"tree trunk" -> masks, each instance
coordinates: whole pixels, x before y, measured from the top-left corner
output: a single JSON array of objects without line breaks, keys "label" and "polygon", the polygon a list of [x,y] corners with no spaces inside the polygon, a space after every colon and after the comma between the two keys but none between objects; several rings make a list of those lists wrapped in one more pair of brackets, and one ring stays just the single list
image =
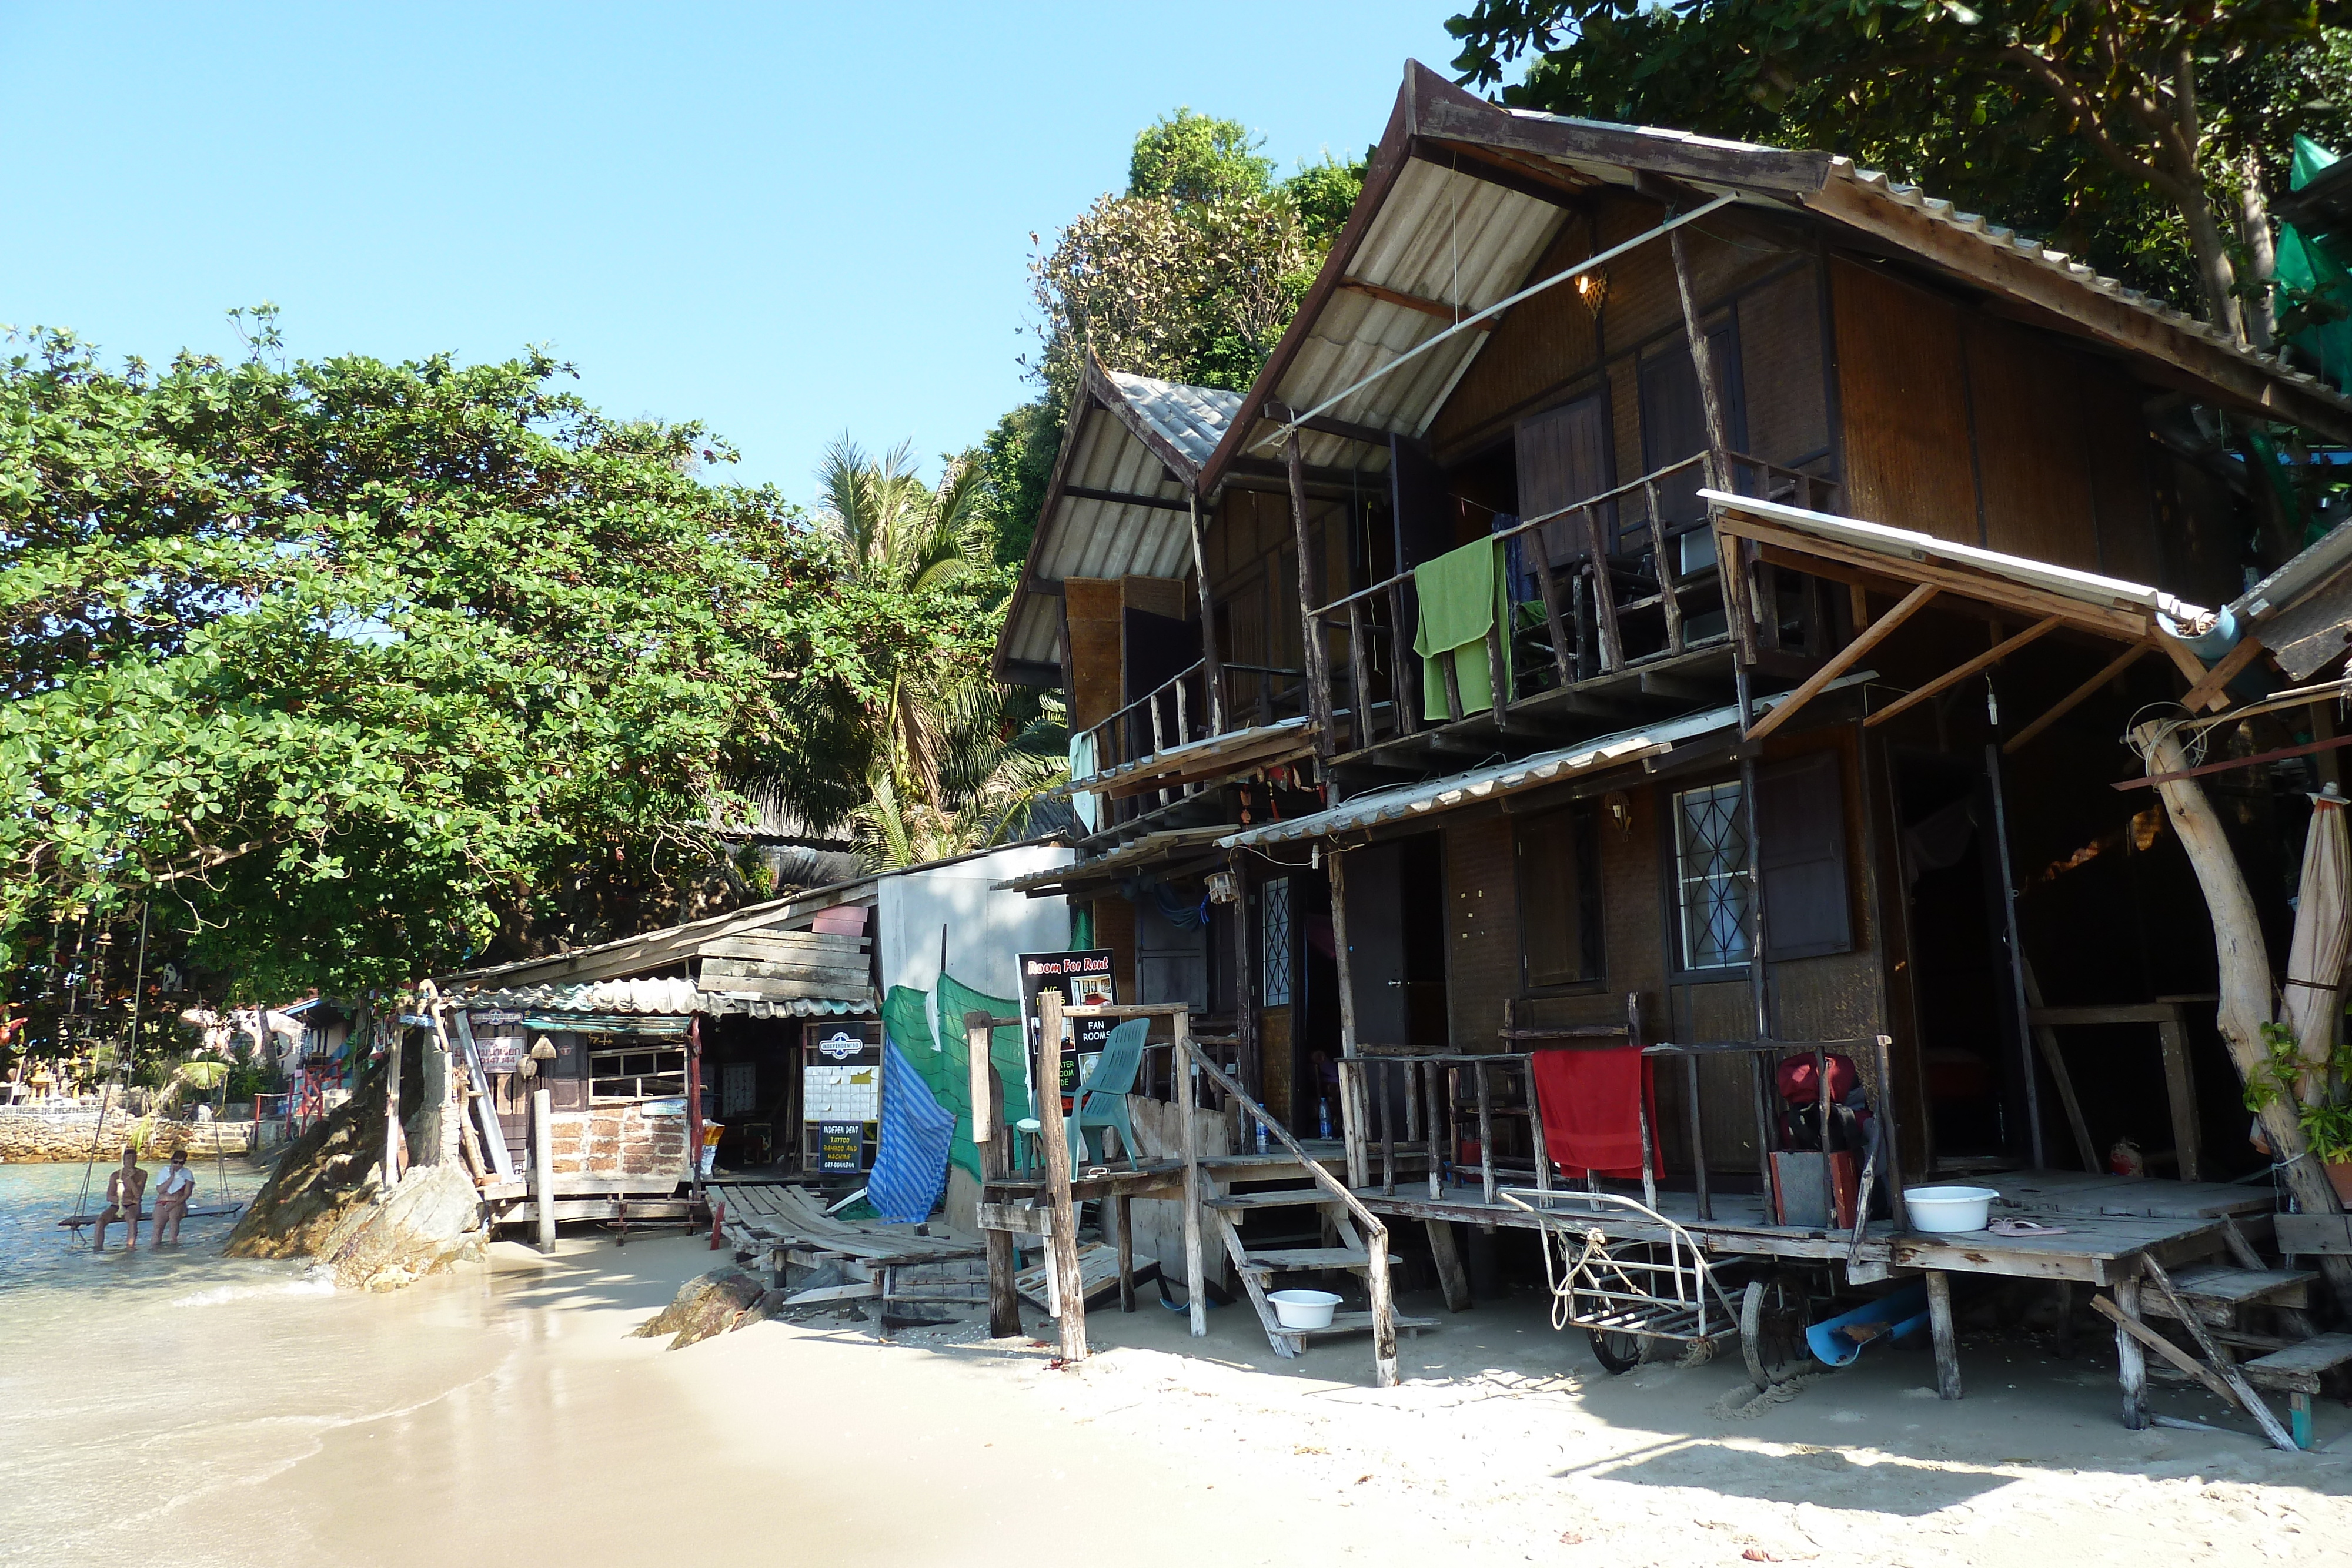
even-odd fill
[{"label": "tree trunk", "polygon": [[2209,319],[2234,339],[2244,340],[2245,329],[2235,288],[2235,276],[2218,220],[2200,182],[2191,193],[2176,196],[2176,204],[2184,219],[2197,274],[2207,300]]},{"label": "tree trunk", "polygon": [[[2272,1020],[2272,972],[2251,892],[2217,816],[2194,779],[2176,779],[2156,786],[2191,862],[2210,915],[2216,942],[2221,998],[2218,1015],[2219,1030],[2244,1084],[2269,1082],[2268,1051],[2263,1030]],[[2341,1209],[2324,1166],[2308,1154],[2292,1101],[2282,1093],[2267,1099],[2258,1117],[2281,1179],[2305,1213],[2334,1214]],[[2150,776],[2183,771],[2189,765],[2179,743],[2162,724],[2142,724],[2131,735]],[[2320,1266],[2340,1305],[2352,1311],[2352,1257],[2322,1257]]]},{"label": "tree trunk", "polygon": [[2275,324],[2270,286],[2275,276],[2275,249],[2257,152],[2248,150],[2242,162],[2240,230],[2241,242],[2249,257],[2252,282],[2262,286],[2259,293],[2244,303],[2246,337],[2254,348],[2268,350],[2273,346]]}]

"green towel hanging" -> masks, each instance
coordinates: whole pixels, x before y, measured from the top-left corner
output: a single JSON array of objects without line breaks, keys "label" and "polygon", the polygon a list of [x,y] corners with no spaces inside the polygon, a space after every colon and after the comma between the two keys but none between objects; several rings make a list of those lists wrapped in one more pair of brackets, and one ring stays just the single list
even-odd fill
[{"label": "green towel hanging", "polygon": [[[1457,549],[1413,569],[1420,613],[1412,649],[1422,657],[1424,718],[1443,722],[1448,718],[1442,654],[1453,656],[1464,716],[1487,711],[1494,704],[1485,641],[1504,611],[1506,590],[1502,551],[1496,540],[1488,538]],[[1507,637],[1503,648],[1503,669],[1507,686],[1512,678],[1511,650]]]}]

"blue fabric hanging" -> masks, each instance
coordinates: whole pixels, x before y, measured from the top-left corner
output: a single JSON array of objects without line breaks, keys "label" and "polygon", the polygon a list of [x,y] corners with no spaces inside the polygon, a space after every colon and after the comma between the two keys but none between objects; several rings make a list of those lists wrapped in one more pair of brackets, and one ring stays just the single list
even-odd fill
[{"label": "blue fabric hanging", "polygon": [[895,1040],[885,1040],[879,1145],[868,1182],[867,1198],[885,1222],[916,1223],[929,1218],[943,1190],[956,1114],[940,1104],[924,1079],[905,1057]]}]

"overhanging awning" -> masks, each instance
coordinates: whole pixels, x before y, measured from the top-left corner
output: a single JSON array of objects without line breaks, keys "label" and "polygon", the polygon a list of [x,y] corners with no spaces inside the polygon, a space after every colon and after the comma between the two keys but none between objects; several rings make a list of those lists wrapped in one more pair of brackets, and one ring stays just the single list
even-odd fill
[{"label": "overhanging awning", "polygon": [[1060,787],[1069,794],[1096,793],[1119,799],[1156,789],[1171,789],[1200,779],[1225,776],[1246,767],[1262,768],[1309,753],[1315,744],[1308,718],[1301,716],[1269,725],[1224,733],[1152,753]]},{"label": "overhanging awning", "polygon": [[[1738,727],[1738,708],[1727,706],[1601,737],[1510,762],[1360,796],[1318,812],[1244,830],[1217,840],[1220,849],[1246,848],[1365,831],[1554,784],[1580,774],[1597,773],[1664,755],[1681,745],[1717,733],[1734,738]],[[1875,672],[1858,671],[1827,685],[1824,692],[1848,688],[1876,678]],[[1755,706],[1767,711],[1778,698],[1763,698]]]},{"label": "overhanging awning", "polygon": [[997,891],[1021,892],[1033,897],[1103,888],[1136,873],[1212,852],[1231,825],[1213,827],[1166,831],[1145,834],[1102,855],[1091,859],[1048,869],[992,884]]},{"label": "overhanging awning", "polygon": [[1723,531],[1756,541],[1769,551],[1779,549],[1812,556],[1911,584],[1930,584],[1956,595],[2039,616],[2053,615],[2086,630],[2126,640],[2200,629],[2211,612],[2150,586],[1943,539],[1926,534],[1713,489],[1701,489]]}]

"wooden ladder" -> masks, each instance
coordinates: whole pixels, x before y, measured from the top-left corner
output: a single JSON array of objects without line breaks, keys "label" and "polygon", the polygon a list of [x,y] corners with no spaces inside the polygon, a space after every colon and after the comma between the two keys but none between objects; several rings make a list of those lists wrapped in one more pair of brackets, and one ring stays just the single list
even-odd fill
[{"label": "wooden ladder", "polygon": [[[1277,1274],[1346,1270],[1366,1278],[1368,1292],[1371,1287],[1371,1258],[1368,1245],[1347,1206],[1311,1182],[1235,1194],[1213,1168],[1204,1168],[1203,1221],[1226,1249],[1276,1354],[1292,1358],[1303,1353],[1307,1341],[1374,1331],[1374,1311],[1336,1312],[1328,1327],[1305,1330],[1283,1326],[1268,1293]],[[1252,1246],[1241,1234],[1242,1220],[1252,1212],[1313,1209],[1339,1246]],[[1410,1337],[1436,1325],[1435,1319],[1394,1316],[1394,1326]],[[1391,1253],[1387,1260],[1391,1266],[1402,1260]]]}]

